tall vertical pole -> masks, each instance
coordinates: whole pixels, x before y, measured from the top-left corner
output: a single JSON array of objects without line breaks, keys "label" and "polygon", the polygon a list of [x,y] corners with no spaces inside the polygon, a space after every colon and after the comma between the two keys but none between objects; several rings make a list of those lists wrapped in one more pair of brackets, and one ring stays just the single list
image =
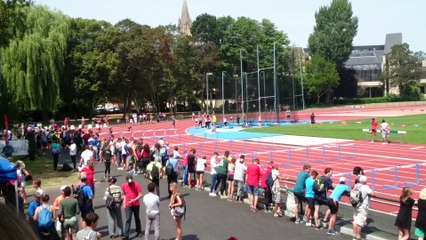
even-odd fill
[{"label": "tall vertical pole", "polygon": [[295,59],[294,54],[294,50],[295,46],[292,47],[291,60],[291,66],[292,82],[292,94],[293,96],[292,101],[293,109],[295,108],[296,102],[295,85],[295,65],[294,63]]},{"label": "tall vertical pole", "polygon": [[[263,89],[264,97],[266,96],[266,92],[265,77],[265,71],[262,71],[263,79]],[[264,111],[267,112],[266,105],[266,98],[264,98]]]},{"label": "tall vertical pole", "polygon": [[248,114],[249,110],[249,106],[248,95],[249,97],[248,90],[248,75],[249,74],[245,73],[245,81],[246,95],[247,99],[246,104],[246,111]]},{"label": "tall vertical pole", "polygon": [[273,60],[273,73],[274,89],[274,110],[276,113],[277,109],[277,87],[276,70],[276,42],[274,42]]},{"label": "tall vertical pole", "polygon": [[225,112],[225,107],[224,92],[224,81],[225,73],[227,72],[223,71],[222,72],[222,116],[224,116]]},{"label": "tall vertical pole", "polygon": [[304,92],[304,90],[303,76],[301,61],[301,49],[303,48],[301,48],[299,49],[298,50],[299,65],[299,69],[301,80],[301,88],[302,104],[302,108],[304,111],[305,107]]},{"label": "tall vertical pole", "polygon": [[207,104],[207,110],[206,112],[208,116],[209,113],[209,84],[208,79],[209,73],[206,73],[206,89],[207,101],[206,106]]},{"label": "tall vertical pole", "polygon": [[260,91],[261,93],[260,86],[260,70],[259,63],[260,65],[259,60],[259,47],[257,44],[257,74],[258,90],[258,104],[259,112],[259,116],[261,116],[261,100]]},{"label": "tall vertical pole", "polygon": [[243,82],[243,72],[242,57],[242,53],[243,49],[240,49],[240,70],[241,86],[241,102],[242,116],[243,120],[245,119],[244,116],[245,118],[244,111],[244,99]]}]

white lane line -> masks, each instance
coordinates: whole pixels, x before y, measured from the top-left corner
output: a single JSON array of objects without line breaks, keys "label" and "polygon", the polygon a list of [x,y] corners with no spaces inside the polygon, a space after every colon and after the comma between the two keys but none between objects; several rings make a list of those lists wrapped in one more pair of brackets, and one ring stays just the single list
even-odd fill
[{"label": "white lane line", "polygon": [[415,147],[411,147],[410,150],[415,150],[422,149],[425,147],[423,146],[417,146]]}]

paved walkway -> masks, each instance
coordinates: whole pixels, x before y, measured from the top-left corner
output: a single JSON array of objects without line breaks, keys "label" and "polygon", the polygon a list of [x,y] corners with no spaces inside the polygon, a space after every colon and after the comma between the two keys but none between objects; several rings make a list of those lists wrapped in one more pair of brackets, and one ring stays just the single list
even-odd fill
[{"label": "paved walkway", "polygon": [[[186,221],[183,221],[183,239],[190,240],[223,240],[235,235],[240,240],[277,239],[304,239],[308,240],[327,239],[351,239],[351,237],[342,234],[335,236],[327,236],[324,229],[318,231],[313,228],[295,224],[286,217],[278,218],[273,217],[272,214],[266,214],[261,211],[254,213],[250,212],[247,204],[236,204],[236,203],[209,197],[207,192],[201,192],[185,189],[180,189],[187,203],[188,211],[187,209]],[[96,230],[101,232],[104,237],[101,239],[108,239],[108,235],[106,211],[104,204],[103,195],[106,188],[106,183],[103,179],[103,173],[104,167],[102,163],[98,163],[95,168],[96,192],[94,203],[95,211],[100,217],[98,227]],[[161,211],[160,224],[160,232],[161,239],[174,239],[175,235],[175,231],[174,222],[170,214],[168,207],[169,200],[166,198],[167,194],[167,182],[164,178],[160,184],[160,197],[161,201],[160,206]],[[125,171],[118,171],[113,165],[112,174],[118,178],[117,183],[121,185],[125,179]],[[147,186],[148,180],[140,175],[133,178],[141,184],[144,194],[147,193]],[[59,185],[57,189],[46,189],[53,200],[59,193]],[[142,225],[143,231],[145,224],[145,208],[141,206],[141,213]],[[133,221],[131,238],[135,236]],[[153,233],[150,239],[153,239]]]}]

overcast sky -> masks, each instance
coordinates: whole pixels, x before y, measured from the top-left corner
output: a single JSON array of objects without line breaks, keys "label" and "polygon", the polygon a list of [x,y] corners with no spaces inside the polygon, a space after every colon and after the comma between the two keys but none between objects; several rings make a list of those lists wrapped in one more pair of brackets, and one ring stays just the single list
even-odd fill
[{"label": "overcast sky", "polygon": [[[309,35],[313,30],[315,24],[314,15],[320,6],[329,5],[332,0],[187,0],[191,19],[194,20],[199,15],[206,13],[219,17],[228,15],[234,17],[244,16],[259,20],[265,18],[270,20],[289,37],[291,42],[299,46],[306,47]],[[403,41],[409,44],[412,51],[421,51],[426,52],[426,33],[425,29],[426,19],[426,0],[351,0],[353,12],[359,19],[358,33],[354,40],[354,45],[373,45],[384,44],[386,33],[394,33],[401,32],[403,36]],[[53,9],[57,9],[72,17],[78,17],[105,20],[114,24],[123,19],[128,18],[136,22],[154,27],[160,25],[177,24],[181,12],[183,0],[56,0],[35,0],[36,3],[46,5]]]}]

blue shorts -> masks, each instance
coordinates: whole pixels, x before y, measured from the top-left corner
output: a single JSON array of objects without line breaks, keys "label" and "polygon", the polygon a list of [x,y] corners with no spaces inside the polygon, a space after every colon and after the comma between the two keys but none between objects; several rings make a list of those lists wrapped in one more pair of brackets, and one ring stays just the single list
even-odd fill
[{"label": "blue shorts", "polygon": [[257,196],[259,195],[259,188],[258,186],[254,186],[246,185],[246,191],[247,193],[252,195]]}]

